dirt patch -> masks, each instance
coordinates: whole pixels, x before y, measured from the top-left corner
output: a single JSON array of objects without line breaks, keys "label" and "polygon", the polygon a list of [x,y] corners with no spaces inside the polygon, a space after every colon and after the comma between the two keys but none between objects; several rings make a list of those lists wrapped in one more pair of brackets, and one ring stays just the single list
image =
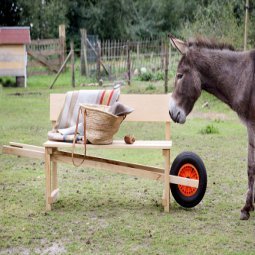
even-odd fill
[{"label": "dirt patch", "polygon": [[207,113],[197,112],[192,112],[189,117],[191,119],[198,118],[212,120],[218,120],[222,121],[226,120],[230,120],[230,119],[226,114],[220,113],[211,112]]},{"label": "dirt patch", "polygon": [[14,248],[8,248],[4,250],[0,251],[0,255],[5,255],[9,254],[16,255],[16,254],[19,255],[17,254],[22,255],[28,255],[30,254],[30,250],[25,248],[20,247],[16,247]]},{"label": "dirt patch", "polygon": [[41,248],[42,247],[38,248],[38,247],[32,250],[28,248],[18,247],[5,249],[5,250],[0,251],[0,255],[8,255],[6,254],[15,255],[30,255],[31,253],[35,254],[46,255],[59,255],[64,254],[67,252],[64,246],[61,242],[54,242],[56,243],[52,243],[50,246]]},{"label": "dirt patch", "polygon": [[41,255],[52,255],[65,254],[67,252],[65,248],[61,242],[54,242],[56,243],[52,243],[52,245],[48,247],[41,249],[42,248],[37,248],[35,249],[35,253],[37,253]]},{"label": "dirt patch", "polygon": [[7,95],[12,96],[19,96],[34,95],[42,95],[42,93],[40,92],[17,92],[15,93],[10,93]]}]

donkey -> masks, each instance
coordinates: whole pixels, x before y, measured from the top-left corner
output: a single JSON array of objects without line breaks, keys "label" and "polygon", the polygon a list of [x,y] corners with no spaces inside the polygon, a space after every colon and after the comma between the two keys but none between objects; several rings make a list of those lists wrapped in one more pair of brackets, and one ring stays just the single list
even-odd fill
[{"label": "donkey", "polygon": [[242,122],[246,125],[248,134],[248,190],[245,204],[241,211],[240,220],[248,220],[250,216],[249,212],[254,210],[253,200],[254,201],[255,150],[255,50],[244,52],[238,52],[230,45],[215,42],[211,40],[203,38],[199,38],[185,42],[170,35],[170,40],[172,44],[182,55],[181,59],[178,65],[174,89],[169,104],[169,114],[173,121],[181,124],[185,123],[187,115],[191,112],[196,101],[204,90],[212,94],[225,103],[233,110],[237,113]]}]

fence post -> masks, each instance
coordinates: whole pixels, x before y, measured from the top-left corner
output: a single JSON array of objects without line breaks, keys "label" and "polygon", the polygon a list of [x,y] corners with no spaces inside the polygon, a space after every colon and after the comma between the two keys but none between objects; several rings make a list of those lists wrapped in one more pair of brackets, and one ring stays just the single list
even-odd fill
[{"label": "fence post", "polygon": [[97,41],[97,45],[96,49],[97,53],[97,80],[99,81],[101,78],[101,73],[100,69],[101,63],[101,48],[100,43],[101,42]]},{"label": "fence post", "polygon": [[60,67],[64,62],[65,58],[66,44],[66,37],[65,26],[66,25],[62,24],[60,25],[59,26],[59,33],[60,49]]},{"label": "fence post", "polygon": [[168,75],[169,59],[169,43],[168,40],[165,44],[165,70],[164,85],[165,93],[168,93]]},{"label": "fence post", "polygon": [[87,76],[88,74],[88,70],[87,53],[87,49],[86,45],[87,39],[87,33],[86,29],[80,29],[81,37],[81,51],[80,56],[81,56],[80,60],[81,66],[81,75],[83,75]]},{"label": "fence post", "polygon": [[130,48],[130,44],[131,43],[127,42],[127,67],[128,81],[128,85],[131,85],[131,61],[130,54],[131,52]]},{"label": "fence post", "polygon": [[70,44],[71,52],[71,74],[72,82],[71,80],[72,84],[72,87],[75,87],[75,63],[74,48],[74,43],[72,40]]},{"label": "fence post", "polygon": [[244,51],[246,51],[247,47],[247,38],[248,24],[249,8],[249,0],[246,0],[245,7],[245,20],[244,35]]},{"label": "fence post", "polygon": [[160,52],[161,63],[161,67],[160,65],[162,72],[164,69],[165,55],[165,44],[163,38],[161,38],[161,45],[160,43],[161,47],[160,51],[161,53]]}]

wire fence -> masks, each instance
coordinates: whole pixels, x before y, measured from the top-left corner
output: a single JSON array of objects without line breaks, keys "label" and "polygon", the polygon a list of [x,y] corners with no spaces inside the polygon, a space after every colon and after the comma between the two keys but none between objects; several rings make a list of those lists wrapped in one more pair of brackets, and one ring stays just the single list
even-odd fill
[{"label": "wire fence", "polygon": [[[73,49],[73,57],[75,60],[70,61],[72,57],[67,61],[66,70],[70,68],[80,72],[80,74],[86,76],[94,78],[98,80],[102,79],[106,80],[123,80],[129,83],[136,76],[146,73],[153,73],[166,80],[168,76],[173,73],[179,60],[179,56],[175,50],[173,50],[167,38],[158,38],[146,39],[138,41],[108,40],[100,41],[97,36],[89,36],[81,37],[81,46]],[[63,45],[63,41],[59,40],[38,40],[28,47],[29,54],[28,65],[28,73],[31,75],[52,73],[53,72],[57,73],[67,56],[69,56],[70,51],[66,50],[67,46]],[[51,46],[54,42],[54,47]],[[34,71],[36,67],[37,72]]]}]

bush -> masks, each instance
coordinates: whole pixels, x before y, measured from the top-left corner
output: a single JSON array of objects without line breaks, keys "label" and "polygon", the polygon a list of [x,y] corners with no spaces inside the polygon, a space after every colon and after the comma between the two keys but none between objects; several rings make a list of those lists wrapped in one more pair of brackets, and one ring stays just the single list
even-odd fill
[{"label": "bush", "polygon": [[2,79],[0,80],[0,84],[4,87],[16,87],[16,81],[12,80],[8,78],[6,79]]},{"label": "bush", "polygon": [[153,74],[150,72],[146,72],[139,74],[138,79],[141,81],[151,81],[153,78]]},{"label": "bush", "polygon": [[138,80],[143,81],[155,81],[164,80],[164,73],[159,71],[154,73],[149,71],[145,71],[147,72],[141,73],[139,74],[138,79]]},{"label": "bush", "polygon": [[145,89],[147,91],[152,91],[156,90],[156,88],[153,84],[149,84]]},{"label": "bush", "polygon": [[155,81],[164,80],[164,72],[156,72],[154,76],[154,79]]},{"label": "bush", "polygon": [[209,124],[211,125],[207,125],[204,129],[203,127],[200,131],[201,134],[219,134],[219,132],[218,128],[216,128],[213,124]]}]

